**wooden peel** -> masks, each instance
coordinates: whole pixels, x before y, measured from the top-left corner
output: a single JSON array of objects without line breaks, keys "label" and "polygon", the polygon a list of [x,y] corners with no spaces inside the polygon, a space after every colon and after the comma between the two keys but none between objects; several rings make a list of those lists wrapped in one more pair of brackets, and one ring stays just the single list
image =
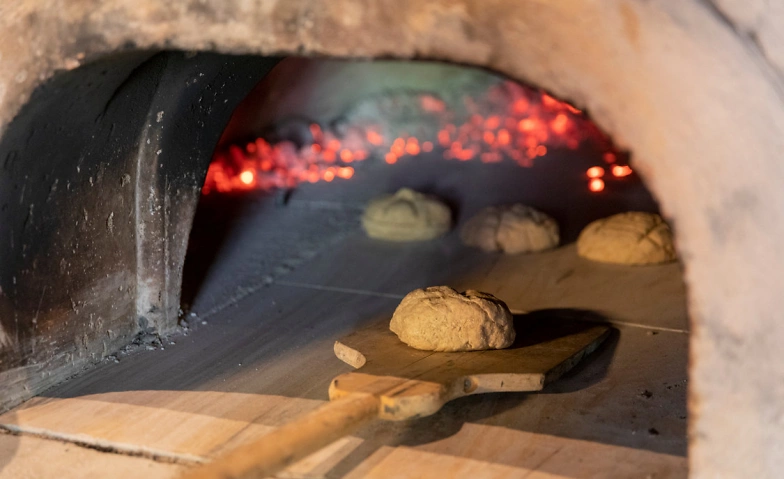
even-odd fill
[{"label": "wooden peel", "polygon": [[472,352],[442,353],[416,350],[405,345],[388,328],[388,320],[373,324],[336,342],[334,348],[337,358],[362,371],[343,374],[332,380],[329,390],[329,403],[247,445],[239,447],[218,460],[192,471],[187,477],[191,479],[264,478],[277,472],[346,435],[375,418],[390,420],[406,420],[434,414],[447,402],[463,396],[493,392],[538,391],[576,365],[581,359],[595,350],[610,333],[610,327],[588,322],[539,319],[533,321],[526,316],[515,316],[517,339],[509,349]]}]

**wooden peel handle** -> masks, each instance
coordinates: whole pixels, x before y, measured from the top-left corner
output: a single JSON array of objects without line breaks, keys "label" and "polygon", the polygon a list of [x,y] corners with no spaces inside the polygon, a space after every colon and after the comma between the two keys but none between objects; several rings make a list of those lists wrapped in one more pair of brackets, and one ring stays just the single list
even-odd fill
[{"label": "wooden peel handle", "polygon": [[300,418],[277,429],[250,444],[242,446],[206,465],[198,467],[183,477],[189,479],[236,479],[265,478],[276,473],[333,442],[351,433],[364,424],[377,417],[380,403],[378,397],[370,394],[358,393],[348,395],[324,405]]}]

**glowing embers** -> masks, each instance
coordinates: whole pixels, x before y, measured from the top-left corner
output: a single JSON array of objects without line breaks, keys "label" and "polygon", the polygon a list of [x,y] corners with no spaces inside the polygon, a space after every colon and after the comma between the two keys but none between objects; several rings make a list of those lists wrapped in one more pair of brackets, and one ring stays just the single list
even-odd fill
[{"label": "glowing embers", "polygon": [[605,172],[604,168],[600,166],[593,166],[595,167],[590,167],[586,172],[586,176],[591,179],[600,178],[604,176]]},{"label": "glowing embers", "polygon": [[290,188],[304,182],[315,183],[319,181],[331,182],[336,179],[350,179],[354,174],[354,168],[346,165],[353,162],[365,160],[368,154],[364,147],[346,147],[344,143],[329,135],[325,139],[320,130],[320,126],[313,124],[311,130],[315,141],[311,144],[298,148],[291,142],[285,141],[272,145],[260,137],[242,148],[234,144],[224,151],[216,152],[210,165],[202,192],[206,194],[216,191],[223,193],[239,191],[262,190],[268,191],[277,188]]},{"label": "glowing embers", "polygon": [[254,171],[250,170],[244,170],[240,175],[240,181],[244,184],[248,185],[252,185],[254,183],[256,175]]},{"label": "glowing embers", "polygon": [[404,157],[414,157],[423,154],[439,154],[446,160],[459,161],[478,160],[486,164],[512,160],[522,167],[532,167],[535,160],[554,150],[574,150],[589,142],[609,168],[598,166],[588,169],[589,191],[598,192],[605,189],[605,173],[619,179],[632,174],[631,168],[617,163],[617,158],[610,141],[581,111],[542,92],[507,80],[494,85],[480,95],[466,95],[459,104],[450,104],[430,93],[410,93],[409,98],[415,113],[408,112],[406,118],[417,118],[418,125],[390,120],[394,113],[384,109],[385,101],[394,104],[401,102],[400,97],[371,99],[375,104],[359,113],[347,112],[344,123],[332,128],[325,128],[315,123],[302,125],[304,136],[296,143],[285,140],[272,144],[260,138],[243,146],[233,145],[215,153],[202,193],[290,188],[304,182],[332,181],[351,178],[354,174],[354,164],[372,157],[381,159],[388,164],[394,164]]},{"label": "glowing embers", "polygon": [[600,178],[594,178],[589,181],[589,182],[588,186],[590,191],[595,193],[603,191],[605,188],[605,182]]},{"label": "glowing embers", "polygon": [[609,150],[611,146],[609,140],[579,110],[544,93],[507,81],[495,86],[482,98],[465,100],[471,115],[468,120],[459,125],[448,123],[438,132],[438,143],[445,149],[444,158],[465,161],[477,158],[486,163],[494,163],[509,158],[524,167],[531,167],[535,158],[545,156],[549,149],[577,149],[584,141],[592,140],[599,148]]},{"label": "glowing embers", "polygon": [[[605,177],[606,171],[604,167],[600,166],[594,166],[586,169],[586,177],[589,179],[588,186],[589,191],[596,193],[603,191],[605,188],[605,181],[602,179]],[[616,164],[609,168],[609,170],[614,178],[623,178],[630,175],[634,172],[629,165],[620,165]],[[615,156],[612,156],[612,162],[615,162]],[[605,161],[608,159],[605,155]]]},{"label": "glowing embers", "polygon": [[611,168],[612,175],[619,178],[628,176],[632,174],[632,169],[627,165],[616,165]]}]

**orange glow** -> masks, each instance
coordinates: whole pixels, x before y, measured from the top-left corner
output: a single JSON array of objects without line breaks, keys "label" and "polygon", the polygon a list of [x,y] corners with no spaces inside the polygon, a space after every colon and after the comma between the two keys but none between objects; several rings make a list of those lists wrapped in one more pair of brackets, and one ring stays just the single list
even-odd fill
[{"label": "orange glow", "polygon": [[354,169],[350,167],[342,167],[338,169],[337,176],[344,179],[350,179],[354,174]]},{"label": "orange glow", "polygon": [[446,130],[442,130],[438,132],[438,140],[439,144],[445,147],[449,145],[450,141],[450,135],[448,131]]},{"label": "orange glow", "polygon": [[600,178],[604,176],[605,172],[604,168],[603,168],[599,166],[595,166],[590,168],[586,171],[587,178]]},{"label": "orange glow", "polygon": [[536,124],[535,120],[528,118],[530,119],[524,119],[519,121],[518,126],[518,130],[521,132],[529,132],[535,129],[536,125]]},{"label": "orange glow", "polygon": [[592,192],[599,192],[603,191],[605,187],[605,183],[602,179],[598,178],[595,178],[590,180],[589,185],[589,190]]},{"label": "orange glow", "polygon": [[505,129],[502,129],[498,131],[497,138],[499,144],[502,145],[509,145],[510,141],[510,136],[509,131]]},{"label": "orange glow", "polygon": [[354,160],[354,156],[353,154],[350,150],[345,149],[341,150],[340,155],[341,160],[348,163],[348,162],[352,162]]},{"label": "orange glow", "polygon": [[554,132],[558,134],[561,134],[565,133],[568,126],[569,121],[567,116],[563,113],[559,113],[551,123],[551,127]]},{"label": "orange glow", "polygon": [[395,164],[403,157],[432,153],[436,146],[443,148],[444,159],[464,161],[478,160],[487,163],[511,161],[522,167],[531,167],[549,152],[565,149],[576,150],[589,141],[601,151],[603,162],[611,166],[594,166],[586,171],[591,191],[602,191],[607,185],[599,179],[610,173],[616,179],[632,174],[631,167],[618,164],[617,152],[609,140],[580,110],[545,93],[504,80],[489,87],[484,93],[465,95],[462,106],[451,100],[447,102],[429,93],[412,93],[416,102],[407,104],[413,117],[429,122],[428,127],[408,126],[416,132],[385,121],[362,117],[339,131],[330,126],[322,126],[314,122],[303,123],[312,136],[303,144],[281,139],[272,144],[260,136],[251,142],[230,145],[215,152],[202,190],[202,194],[239,192],[253,189],[268,190],[294,187],[303,182],[331,181],[352,178],[355,172],[348,164],[365,160]]},{"label": "orange glow", "polygon": [[402,138],[396,138],[389,150],[397,156],[401,156],[405,153],[406,141]]},{"label": "orange glow", "polygon": [[375,146],[379,146],[379,145],[383,144],[383,137],[379,134],[376,132],[372,130],[368,130],[366,134],[367,139],[369,143]]},{"label": "orange glow", "polygon": [[519,99],[515,101],[513,105],[513,109],[514,113],[519,114],[525,113],[529,107],[529,103],[524,99]]},{"label": "orange glow", "polygon": [[420,154],[420,147],[416,138],[410,137],[406,143],[405,152],[410,155],[414,156]]},{"label": "orange glow", "polygon": [[541,98],[542,102],[543,105],[547,108],[555,108],[557,107],[562,103],[557,100],[548,94],[547,93],[543,93]]},{"label": "orange glow", "polygon": [[468,161],[472,159],[475,155],[474,151],[471,149],[465,149],[461,151],[456,155],[459,160],[464,161]]},{"label": "orange glow", "polygon": [[446,105],[443,101],[437,98],[430,95],[425,95],[420,98],[420,103],[424,111],[431,112],[439,113],[445,111]]},{"label": "orange glow", "polygon": [[612,171],[613,176],[620,178],[620,177],[624,177],[629,176],[632,172],[632,170],[629,166],[625,165],[616,165],[614,166],[613,166],[611,171]]},{"label": "orange glow", "polygon": [[250,185],[254,182],[255,175],[252,171],[248,170],[244,170],[239,176],[242,183],[246,185]]},{"label": "orange glow", "polygon": [[484,127],[485,126],[486,129],[496,129],[500,126],[501,122],[500,118],[497,116],[492,116],[486,119]]}]

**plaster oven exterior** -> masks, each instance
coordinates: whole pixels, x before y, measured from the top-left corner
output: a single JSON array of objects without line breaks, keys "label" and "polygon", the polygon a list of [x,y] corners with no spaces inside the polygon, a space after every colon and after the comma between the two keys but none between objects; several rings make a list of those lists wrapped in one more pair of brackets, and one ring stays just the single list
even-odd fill
[{"label": "plaster oven exterior", "polygon": [[[674,226],[686,273],[692,329],[690,344],[690,474],[694,477],[776,477],[784,467],[784,388],[782,302],[784,254],[778,244],[784,235],[784,166],[779,159],[784,145],[784,7],[772,2],[723,0],[655,1],[399,1],[395,0],[195,1],[163,4],[117,0],[105,2],[23,2],[0,6],[0,133],[2,247],[0,269],[4,407],[9,407],[59,381],[132,340],[140,332],[163,335],[176,327],[182,267],[188,233],[213,145],[234,107],[281,55],[442,60],[488,68],[548,90],[582,108],[622,146],[632,151],[637,168]],[[15,348],[9,331],[26,340]],[[166,50],[206,53],[154,53]]]}]

